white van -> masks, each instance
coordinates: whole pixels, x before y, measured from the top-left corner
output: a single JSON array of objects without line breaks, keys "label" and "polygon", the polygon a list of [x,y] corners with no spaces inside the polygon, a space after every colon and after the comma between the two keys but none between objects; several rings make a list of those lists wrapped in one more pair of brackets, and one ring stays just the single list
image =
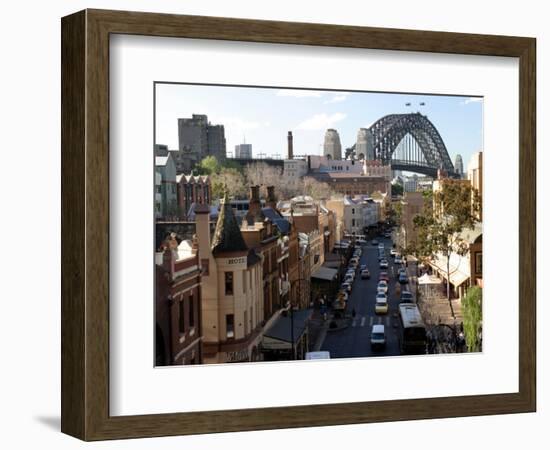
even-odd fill
[{"label": "white van", "polygon": [[317,351],[315,352],[307,352],[305,356],[305,360],[313,360],[326,359],[330,359],[330,352],[328,351]]}]

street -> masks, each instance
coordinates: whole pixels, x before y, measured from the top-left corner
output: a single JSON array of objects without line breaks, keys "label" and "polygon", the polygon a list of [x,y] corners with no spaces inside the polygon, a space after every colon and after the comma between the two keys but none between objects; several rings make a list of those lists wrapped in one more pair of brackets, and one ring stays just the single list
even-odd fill
[{"label": "street", "polygon": [[[390,255],[392,244],[391,239],[379,238],[378,242],[384,243],[386,254],[389,265],[388,270],[379,268],[378,253],[377,245],[368,244],[362,247],[363,252],[359,264],[366,264],[371,274],[371,278],[367,280],[362,280],[358,269],[348,302],[346,314],[349,318],[349,326],[346,328],[327,332],[324,342],[321,346],[321,350],[329,351],[332,358],[360,357],[373,356],[394,356],[400,354],[398,339],[399,326],[398,311],[399,298],[395,294],[396,275],[398,266],[394,264],[394,259]],[[380,271],[387,271],[389,276],[388,304],[389,308],[387,314],[375,314],[375,301],[378,279]],[[385,324],[386,342],[385,349],[371,350],[370,339],[373,324]],[[354,309],[356,313],[354,319],[351,315]],[[407,291],[407,285],[403,285]]]}]

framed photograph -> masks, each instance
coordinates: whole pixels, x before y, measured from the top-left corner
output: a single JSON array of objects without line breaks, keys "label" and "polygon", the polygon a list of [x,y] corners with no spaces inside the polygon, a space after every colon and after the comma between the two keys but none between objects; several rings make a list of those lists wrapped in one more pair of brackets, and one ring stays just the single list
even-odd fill
[{"label": "framed photograph", "polygon": [[62,18],[62,431],[85,440],[98,440],[528,412],[536,409],[536,242],[535,39],[528,38],[98,10],[87,10]]}]

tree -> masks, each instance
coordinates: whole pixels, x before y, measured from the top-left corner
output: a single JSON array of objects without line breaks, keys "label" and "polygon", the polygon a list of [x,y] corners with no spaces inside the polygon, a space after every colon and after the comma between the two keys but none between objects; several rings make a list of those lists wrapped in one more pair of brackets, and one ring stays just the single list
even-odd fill
[{"label": "tree", "polygon": [[402,196],[404,191],[403,186],[399,184],[392,184],[391,187],[391,195],[394,196]]},{"label": "tree", "polygon": [[334,192],[327,183],[317,181],[317,180],[311,177],[304,177],[302,180],[301,192],[298,194],[308,195],[315,199],[330,199],[334,194]]},{"label": "tree", "polygon": [[414,227],[418,234],[416,241],[409,246],[408,251],[421,259],[430,259],[439,254],[446,258],[447,292],[447,298],[454,317],[454,313],[450,296],[450,255],[457,254],[464,257],[469,250],[469,243],[462,238],[461,232],[466,229],[473,229],[478,220],[478,214],[480,207],[480,200],[477,190],[473,189],[469,183],[450,179],[442,181],[440,190],[435,192],[425,191],[424,196],[425,201],[423,211],[413,219]]},{"label": "tree", "polygon": [[482,289],[477,286],[473,286],[468,291],[462,300],[464,335],[467,347],[469,352],[476,352],[481,351],[482,310]]},{"label": "tree", "polygon": [[207,156],[201,160],[201,161],[197,166],[196,171],[198,172],[197,175],[211,175],[217,173],[221,170],[221,166],[215,156]]},{"label": "tree", "polygon": [[245,178],[242,173],[238,170],[230,168],[222,168],[219,172],[210,175],[212,190],[212,198],[222,198],[226,188],[231,197],[238,198],[246,198],[247,191]]}]

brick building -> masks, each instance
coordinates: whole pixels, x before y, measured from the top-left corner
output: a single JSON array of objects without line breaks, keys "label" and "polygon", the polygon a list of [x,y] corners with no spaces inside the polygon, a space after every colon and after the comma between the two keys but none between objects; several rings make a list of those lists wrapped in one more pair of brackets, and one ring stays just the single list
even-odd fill
[{"label": "brick building", "polygon": [[198,364],[202,363],[201,338],[202,334],[201,321],[201,282],[199,258],[189,241],[182,241],[178,244],[174,234],[165,242],[156,256],[155,310],[156,328],[155,332],[156,366]]}]

